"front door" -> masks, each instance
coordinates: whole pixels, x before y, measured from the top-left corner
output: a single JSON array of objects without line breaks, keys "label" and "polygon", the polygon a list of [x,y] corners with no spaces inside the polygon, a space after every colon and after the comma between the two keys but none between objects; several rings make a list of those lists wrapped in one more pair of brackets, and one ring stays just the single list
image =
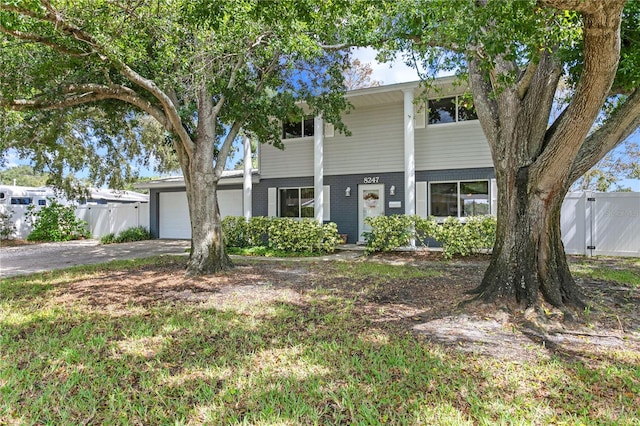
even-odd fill
[{"label": "front door", "polygon": [[384,195],[384,184],[360,184],[358,187],[359,200],[358,205],[359,218],[358,216],[359,230],[359,241],[364,241],[363,232],[367,232],[371,230],[371,227],[364,223],[365,218],[370,217],[374,217],[384,215],[385,210]]}]

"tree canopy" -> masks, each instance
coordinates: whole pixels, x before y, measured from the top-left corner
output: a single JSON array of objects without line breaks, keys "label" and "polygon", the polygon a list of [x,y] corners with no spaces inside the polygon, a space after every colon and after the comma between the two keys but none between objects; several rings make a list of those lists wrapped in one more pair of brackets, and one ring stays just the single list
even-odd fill
[{"label": "tree canopy", "polygon": [[[454,71],[469,84],[478,116],[491,150],[498,186],[498,231],[491,263],[476,293],[484,300],[493,301],[500,297],[513,297],[529,306],[537,305],[541,299],[561,308],[567,303],[582,306],[581,297],[568,269],[560,232],[560,208],[566,192],[574,182],[640,126],[640,2],[619,0],[537,0],[492,1],[401,0],[386,3],[389,9],[387,53],[401,52],[407,61],[426,71],[425,79],[429,80],[439,71]],[[560,83],[567,84],[569,96],[564,108],[556,117],[550,116]]]},{"label": "tree canopy", "polygon": [[368,1],[335,0],[320,2],[309,0],[285,0],[274,2],[251,0],[142,1],[108,0],[49,1],[17,0],[0,4],[0,29],[4,64],[0,72],[0,105],[2,109],[2,149],[12,147],[60,176],[65,169],[89,168],[91,181],[118,186],[135,174],[127,160],[161,158],[175,153],[184,177],[192,225],[192,251],[188,270],[192,273],[211,273],[230,265],[222,245],[216,189],[234,140],[241,131],[261,142],[281,146],[281,121],[299,118],[306,114],[320,115],[343,131],[339,113],[346,107],[342,73],[348,62],[341,50],[345,39],[365,39],[375,32],[375,9]]}]

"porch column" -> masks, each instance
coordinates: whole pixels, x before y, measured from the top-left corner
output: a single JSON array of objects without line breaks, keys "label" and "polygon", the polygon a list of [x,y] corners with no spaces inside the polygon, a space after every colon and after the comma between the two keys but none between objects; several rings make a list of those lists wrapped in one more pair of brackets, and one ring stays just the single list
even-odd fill
[{"label": "porch column", "polygon": [[243,144],[244,154],[243,163],[244,161],[243,182],[243,208],[245,220],[249,220],[252,216],[252,160],[251,143],[249,137],[244,136]]},{"label": "porch column", "polygon": [[414,126],[414,97],[413,88],[403,90],[404,94],[404,164],[405,186],[405,215],[416,215],[416,205],[415,194],[416,190],[415,163],[415,149]]},{"label": "porch column", "polygon": [[316,116],[314,119],[314,206],[315,218],[319,223],[323,223],[324,212],[323,165],[323,154],[324,132],[324,119],[320,116]]}]

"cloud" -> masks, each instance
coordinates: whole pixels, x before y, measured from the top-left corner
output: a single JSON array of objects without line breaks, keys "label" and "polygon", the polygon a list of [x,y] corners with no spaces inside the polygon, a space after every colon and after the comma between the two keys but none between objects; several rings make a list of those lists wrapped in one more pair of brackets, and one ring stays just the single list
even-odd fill
[{"label": "cloud", "polygon": [[363,63],[369,63],[373,71],[371,78],[374,80],[381,81],[383,85],[388,85],[398,83],[417,81],[420,80],[419,76],[416,70],[408,66],[401,60],[397,59],[391,62],[385,63],[378,62],[376,59],[377,51],[372,48],[357,48],[352,50],[352,57],[358,59]]}]

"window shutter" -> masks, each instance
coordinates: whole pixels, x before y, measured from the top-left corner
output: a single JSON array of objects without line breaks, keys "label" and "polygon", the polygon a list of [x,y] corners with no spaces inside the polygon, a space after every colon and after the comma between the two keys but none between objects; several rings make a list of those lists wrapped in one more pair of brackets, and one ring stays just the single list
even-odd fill
[{"label": "window shutter", "polygon": [[268,188],[268,215],[269,217],[273,217],[277,216],[277,188],[273,187],[272,188]]},{"label": "window shutter", "polygon": [[323,221],[330,221],[330,186],[326,185],[323,188]]},{"label": "window shutter", "polygon": [[421,181],[423,182],[416,182],[416,215],[425,219],[428,215],[427,200],[427,182]]},{"label": "window shutter", "polygon": [[425,102],[421,102],[414,105],[414,129],[424,129],[426,124],[426,111]]},{"label": "window shutter", "polygon": [[490,193],[491,207],[490,205],[491,210],[490,212],[493,216],[497,215],[498,200],[498,196],[497,183],[496,179],[491,179],[490,182]]},{"label": "window shutter", "polygon": [[334,125],[330,123],[324,123],[324,136],[327,137],[334,137],[335,131]]}]

